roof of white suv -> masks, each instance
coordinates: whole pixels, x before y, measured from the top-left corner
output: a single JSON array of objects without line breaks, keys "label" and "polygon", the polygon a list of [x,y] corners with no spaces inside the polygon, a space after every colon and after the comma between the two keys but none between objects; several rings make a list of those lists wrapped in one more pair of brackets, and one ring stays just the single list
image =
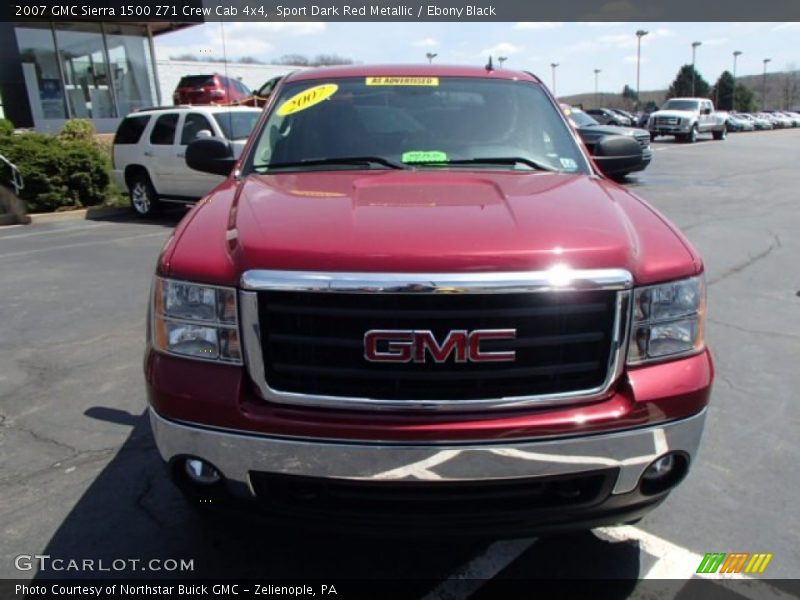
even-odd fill
[{"label": "roof of white suv", "polygon": [[140,109],[131,114],[139,115],[143,114],[170,111],[174,112],[187,111],[205,111],[210,113],[225,112],[260,112],[264,109],[258,107],[242,106],[236,105],[232,106],[218,105],[175,105],[171,106],[164,106],[148,107]]}]

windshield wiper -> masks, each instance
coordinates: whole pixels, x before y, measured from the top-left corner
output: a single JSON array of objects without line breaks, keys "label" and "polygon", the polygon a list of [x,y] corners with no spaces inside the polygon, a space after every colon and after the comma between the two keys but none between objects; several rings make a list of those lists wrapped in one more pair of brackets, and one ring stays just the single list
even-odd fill
[{"label": "windshield wiper", "polygon": [[353,157],[343,157],[312,159],[306,159],[298,161],[275,163],[267,163],[259,165],[255,165],[254,168],[267,170],[299,167],[329,165],[364,165],[368,166],[377,164],[392,169],[406,169],[407,167],[401,164],[382,157],[374,156],[357,156]]},{"label": "windshield wiper", "polygon": [[557,169],[534,160],[522,157],[486,157],[484,158],[477,158],[463,159],[447,160],[445,164],[449,165],[476,164],[486,164],[509,165],[523,164],[537,170],[555,172]]}]

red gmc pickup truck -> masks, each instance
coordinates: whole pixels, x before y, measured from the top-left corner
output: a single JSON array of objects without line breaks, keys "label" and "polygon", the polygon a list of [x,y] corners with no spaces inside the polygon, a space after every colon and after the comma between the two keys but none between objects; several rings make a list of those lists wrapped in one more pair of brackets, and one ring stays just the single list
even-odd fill
[{"label": "red gmc pickup truck", "polygon": [[[711,357],[703,342],[705,295],[702,260],[684,236],[649,204],[602,176],[545,86],[533,74],[487,68],[427,66],[353,66],[297,71],[280,82],[238,161],[224,140],[205,138],[190,144],[185,159],[192,168],[229,176],[181,221],[159,257],[150,304],[145,369],[152,427],[159,451],[177,484],[194,500],[258,505],[277,520],[354,531],[417,531],[508,535],[632,522],[660,503],[688,472],[699,446],[713,377]],[[630,157],[635,140],[612,137],[598,143],[595,154],[610,159]]]}]

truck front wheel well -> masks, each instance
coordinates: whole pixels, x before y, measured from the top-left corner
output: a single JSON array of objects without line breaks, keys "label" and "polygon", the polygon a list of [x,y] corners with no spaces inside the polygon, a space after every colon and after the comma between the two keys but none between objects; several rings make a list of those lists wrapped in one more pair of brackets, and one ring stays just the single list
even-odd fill
[{"label": "truck front wheel well", "polygon": [[135,179],[136,179],[143,175],[150,179],[149,173],[145,167],[141,165],[134,164],[126,166],[124,173],[124,177],[126,185],[130,188]]}]

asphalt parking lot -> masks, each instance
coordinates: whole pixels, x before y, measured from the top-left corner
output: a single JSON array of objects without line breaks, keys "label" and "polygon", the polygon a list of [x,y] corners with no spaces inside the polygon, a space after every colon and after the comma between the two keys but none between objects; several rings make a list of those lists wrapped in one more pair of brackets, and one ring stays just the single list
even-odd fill
[{"label": "asphalt parking lot", "polygon": [[[350,539],[268,529],[247,516],[205,520],[188,508],[161,468],[146,418],[141,362],[147,293],[158,251],[182,213],[178,211],[154,223],[124,219],[72,220],[0,230],[0,578],[75,576],[64,572],[17,571],[14,558],[23,553],[68,558],[193,558],[193,573],[144,573],[150,577],[422,578],[436,582],[418,590],[432,598],[482,596],[483,579],[511,577],[578,577],[690,578],[705,552],[769,552],[775,554],[763,578],[787,579],[800,577],[800,503],[796,500],[800,478],[800,266],[800,170],[800,129],[730,135],[727,141],[703,140],[691,146],[658,139],[652,165],[625,185],[651,202],[682,228],[705,257],[709,299],[707,337],[716,361],[717,377],[701,453],[687,481],[659,508],[635,526],[538,539],[471,542],[430,539],[422,532],[410,540]],[[774,598],[794,597],[784,582],[773,581]],[[144,574],[123,570],[114,576]]]}]

